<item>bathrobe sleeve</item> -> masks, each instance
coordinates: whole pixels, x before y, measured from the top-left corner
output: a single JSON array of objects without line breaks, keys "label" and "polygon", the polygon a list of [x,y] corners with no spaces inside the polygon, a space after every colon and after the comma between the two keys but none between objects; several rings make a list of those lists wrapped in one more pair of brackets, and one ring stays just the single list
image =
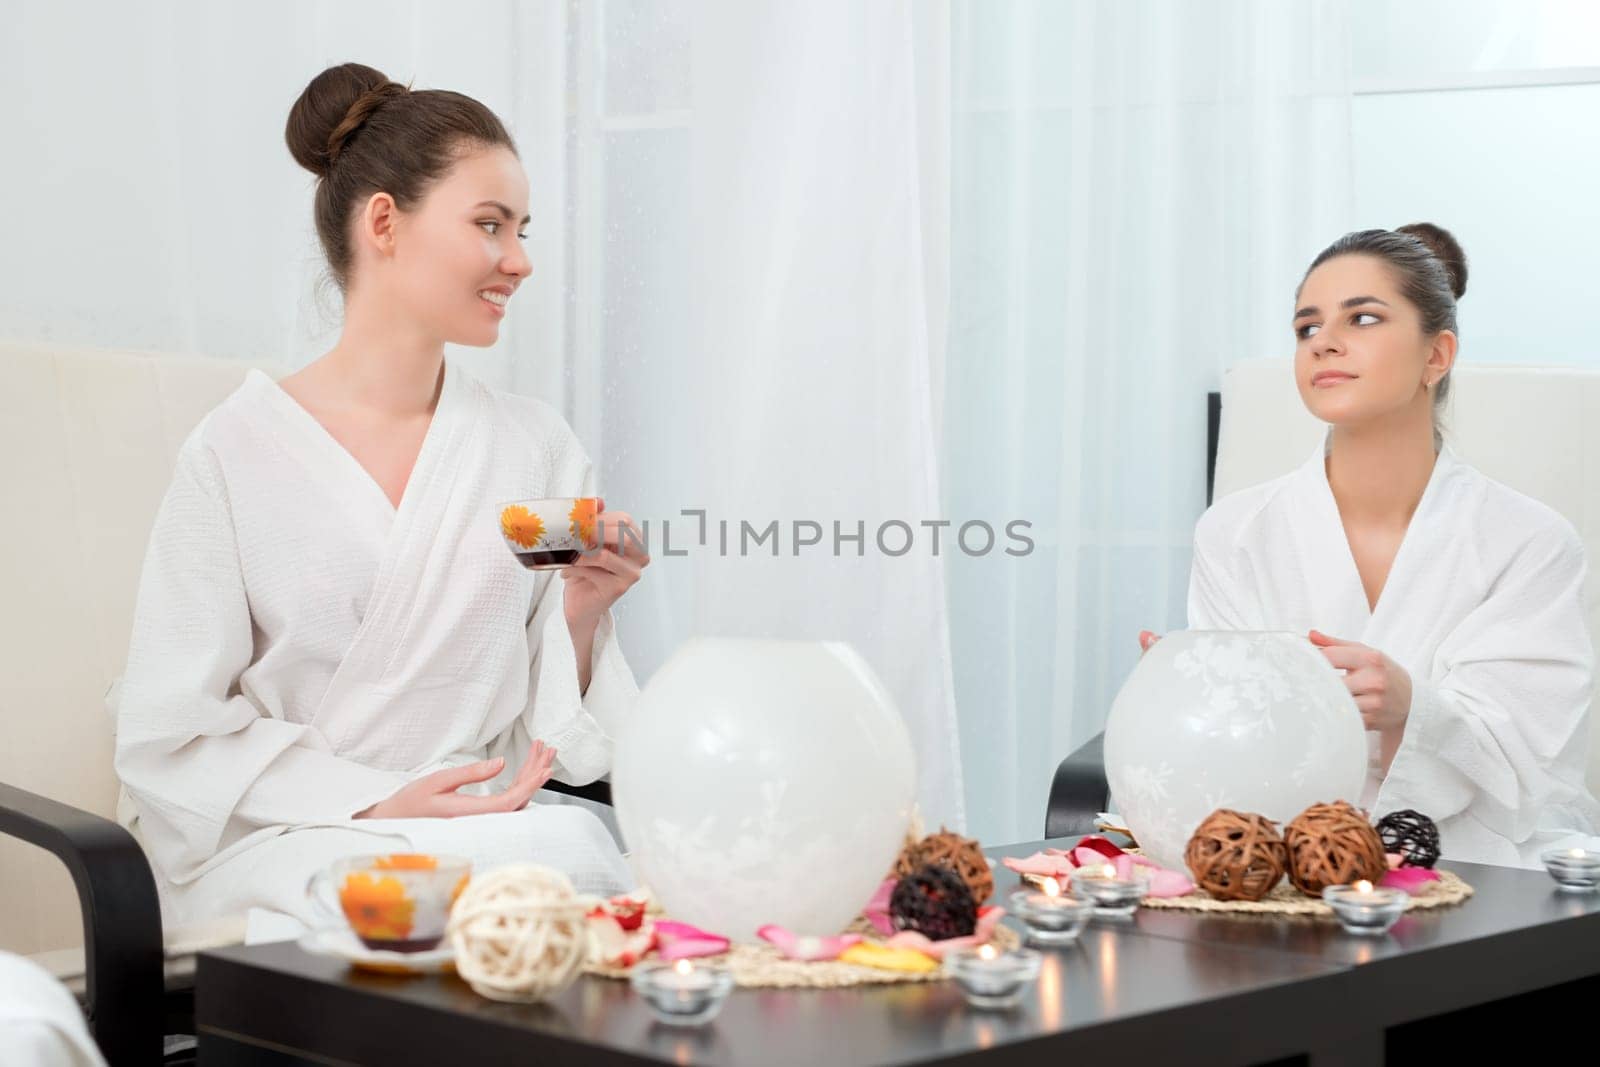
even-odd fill
[{"label": "bathrobe sleeve", "polygon": [[1262,628],[1259,622],[1251,622],[1261,613],[1254,605],[1256,597],[1252,580],[1248,573],[1248,563],[1236,549],[1235,524],[1227,512],[1215,507],[1203,514],[1196,527],[1187,604],[1188,628],[1192,630],[1237,630]]},{"label": "bathrobe sleeve", "polygon": [[[531,673],[528,705],[514,726],[489,747],[489,755],[506,755],[508,769],[524,760],[533,738],[556,748],[555,779],[571,785],[589,784],[610,772],[615,732],[637,702],[638,688],[616,638],[613,619],[609,610],[598,622],[593,644],[590,687],[580,695],[575,647],[566,622],[564,607],[565,582],[555,570],[542,575],[527,630]],[[577,495],[594,495],[593,467],[563,422],[564,442],[557,451],[557,486],[575,486]]]},{"label": "bathrobe sleeve", "polygon": [[214,454],[202,443],[198,430],[181,450],[172,483],[158,511],[142,570],[127,668],[117,702],[116,768],[138,813],[141,836],[159,866],[176,882],[237,840],[265,827],[345,819],[392,794],[411,777],[405,773],[375,769],[335,755],[317,729],[271,717],[239,691],[238,678],[253,658],[253,629],[225,482]]},{"label": "bathrobe sleeve", "polygon": [[1439,645],[1428,678],[1413,671],[1413,700],[1401,742],[1375,804],[1375,816],[1405,807],[1420,810],[1437,821],[1447,854],[1454,834],[1479,839],[1482,827],[1516,844],[1528,840],[1538,828],[1540,813],[1551,806],[1581,802],[1594,657],[1584,614],[1585,558],[1580,539],[1565,521],[1554,521],[1529,540],[1492,582],[1490,594]]}]

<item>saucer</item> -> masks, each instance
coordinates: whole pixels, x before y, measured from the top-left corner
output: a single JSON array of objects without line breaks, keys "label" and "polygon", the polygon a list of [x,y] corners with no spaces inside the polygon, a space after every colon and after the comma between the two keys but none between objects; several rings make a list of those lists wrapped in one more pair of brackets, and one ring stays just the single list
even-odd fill
[{"label": "saucer", "polygon": [[369,949],[347,928],[322,928],[308,931],[298,942],[299,947],[310,953],[344,959],[357,969],[381,973],[414,975],[454,973],[454,952],[446,940],[434,949],[422,952],[408,953]]}]

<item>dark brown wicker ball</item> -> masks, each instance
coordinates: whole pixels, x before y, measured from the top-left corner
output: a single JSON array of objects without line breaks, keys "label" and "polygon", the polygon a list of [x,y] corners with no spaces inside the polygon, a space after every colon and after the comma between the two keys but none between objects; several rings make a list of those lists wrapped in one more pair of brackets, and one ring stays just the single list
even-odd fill
[{"label": "dark brown wicker ball", "polygon": [[1326,886],[1348,884],[1361,880],[1378,882],[1388,870],[1383,843],[1362,812],[1342,800],[1333,803],[1312,805],[1288,824],[1283,834],[1289,857],[1288,875],[1295,886],[1308,895],[1318,896]]},{"label": "dark brown wicker ball", "polygon": [[897,930],[918,930],[931,940],[938,941],[972,934],[976,929],[977,906],[964,880],[954,872],[942,866],[925,864],[900,879],[891,894],[889,914]]},{"label": "dark brown wicker ball", "polygon": [[1413,809],[1403,809],[1391,813],[1376,823],[1376,828],[1387,852],[1399,853],[1405,866],[1433,868],[1440,856],[1440,839],[1436,824],[1427,816]]},{"label": "dark brown wicker ball", "polygon": [[906,844],[896,862],[892,876],[903,878],[925,864],[934,864],[955,871],[966,883],[976,903],[982,904],[991,897],[994,887],[994,876],[978,842],[942,828],[940,832]]},{"label": "dark brown wicker ball", "polygon": [[1281,881],[1287,865],[1287,849],[1275,823],[1258,814],[1219,809],[1204,820],[1190,838],[1183,857],[1198,886],[1217,899],[1259,901]]}]

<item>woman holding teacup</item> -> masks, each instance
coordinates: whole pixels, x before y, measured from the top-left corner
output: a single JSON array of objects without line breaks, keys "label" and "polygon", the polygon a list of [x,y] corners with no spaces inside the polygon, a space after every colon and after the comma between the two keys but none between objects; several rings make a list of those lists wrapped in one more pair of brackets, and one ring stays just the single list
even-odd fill
[{"label": "woman holding teacup", "polygon": [[1288,630],[1304,633],[1342,674],[1368,731],[1369,769],[1361,804],[1376,817],[1398,809],[1417,809],[1437,821],[1446,858],[1535,867],[1539,851],[1600,826],[1600,809],[1584,784],[1594,663],[1584,608],[1585,552],[1577,531],[1554,510],[1479,473],[1444,444],[1437,424],[1457,352],[1457,301],[1466,290],[1467,260],[1452,235],[1435,225],[1417,224],[1395,231],[1369,230],[1344,235],[1314,259],[1297,293],[1294,316],[1296,381],[1308,410],[1331,427],[1322,446],[1296,472],[1219,500],[1197,524],[1188,608],[1191,629]]},{"label": "woman holding teacup", "polygon": [[567,423],[545,403],[492,390],[444,355],[444,344],[492,345],[511,298],[532,269],[521,244],[528,219],[529,183],[504,125],[480,102],[451,92],[409,90],[370,68],[349,63],[318,74],[292,108],[285,133],[294,158],[317,176],[314,221],[346,311],[339,343],[323,357],[279,383],[256,371],[186,439],[153,531],[140,586],[129,664],[119,693],[116,768],[127,790],[126,816],[149,852],[172,917],[186,921],[262,907],[308,918],[308,876],[344,854],[402,850],[463,855],[482,867],[519,859],[564,869],[582,891],[619,892],[633,881],[608,831],[591,812],[573,805],[526,805],[551,777],[581,785],[608,773],[614,726],[630,712],[638,690],[616,641],[609,610],[650,563],[631,518],[609,510],[583,527],[589,550],[555,573],[521,568],[507,539],[529,533],[501,519],[507,501],[568,495],[563,507],[599,513],[589,461]]}]

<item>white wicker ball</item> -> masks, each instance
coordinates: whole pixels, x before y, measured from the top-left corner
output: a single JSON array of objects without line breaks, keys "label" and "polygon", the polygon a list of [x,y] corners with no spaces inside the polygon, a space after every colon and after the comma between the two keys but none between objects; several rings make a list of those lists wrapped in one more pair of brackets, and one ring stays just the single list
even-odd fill
[{"label": "white wicker ball", "polygon": [[504,866],[473,878],[453,907],[446,932],[455,953],[457,973],[480,995],[503,1002],[530,1002],[543,999],[565,989],[580,973],[589,953],[589,937],[585,914],[592,902],[578,895],[565,874],[533,863]]}]

